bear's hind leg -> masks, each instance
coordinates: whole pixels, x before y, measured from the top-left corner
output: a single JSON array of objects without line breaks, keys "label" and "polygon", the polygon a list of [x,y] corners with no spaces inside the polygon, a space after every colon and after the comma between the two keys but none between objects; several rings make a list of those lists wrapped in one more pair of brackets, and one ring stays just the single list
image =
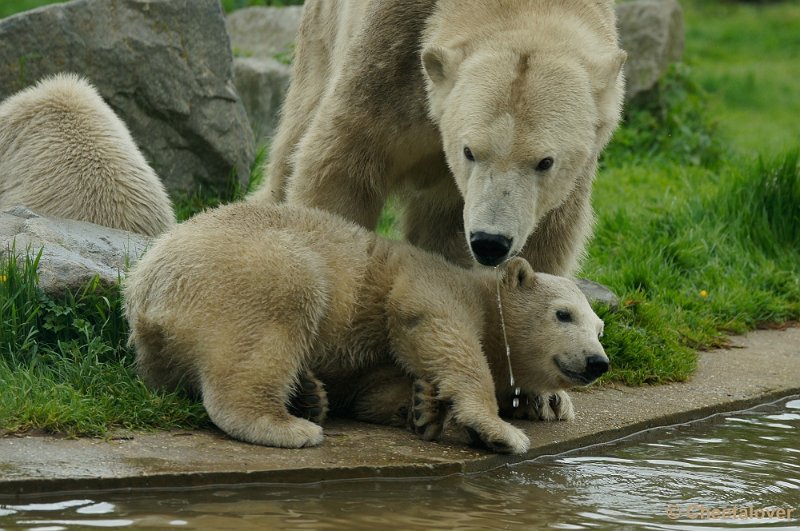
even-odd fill
[{"label": "bear's hind leg", "polygon": [[[320,426],[308,420],[291,415],[287,409],[291,393],[303,365],[304,350],[297,340],[291,340],[290,335],[270,334],[268,338],[245,353],[229,353],[221,351],[200,370],[200,385],[204,405],[212,421],[230,436],[250,443],[287,448],[298,448],[319,445],[323,439],[323,432]],[[280,353],[268,356],[267,352]]]}]

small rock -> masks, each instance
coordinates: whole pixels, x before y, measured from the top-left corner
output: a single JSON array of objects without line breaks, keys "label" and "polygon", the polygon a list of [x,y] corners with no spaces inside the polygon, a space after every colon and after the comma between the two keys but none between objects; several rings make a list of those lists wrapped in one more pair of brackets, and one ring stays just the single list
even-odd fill
[{"label": "small rock", "polygon": [[626,100],[630,100],[636,96],[653,88],[667,70],[670,64],[680,59],[684,49],[684,29],[682,9],[676,0],[637,0],[616,5],[617,24],[622,48],[627,51],[628,57],[625,65],[626,85]]},{"label": "small rock", "polygon": [[290,76],[290,66],[270,58],[237,57],[234,61],[235,84],[248,115],[251,127],[258,143],[263,143],[272,137],[277,127],[279,116],[279,111],[288,89]]},{"label": "small rock", "polygon": [[274,59],[278,56],[290,55],[302,15],[302,6],[288,6],[286,7],[252,7],[233,11],[226,19],[227,30],[230,36],[233,53],[239,56]]},{"label": "small rock", "polygon": [[24,259],[26,251],[33,257],[42,249],[38,270],[41,290],[52,296],[59,296],[68,291],[74,293],[84,288],[97,275],[103,285],[110,286],[117,283],[129,266],[136,262],[150,243],[150,238],[138,234],[109,228],[85,222],[40,216],[24,207],[17,206],[0,212],[0,256],[14,248],[18,256]]},{"label": "small rock", "polygon": [[245,106],[257,143],[264,143],[272,137],[277,126],[280,109],[288,89],[291,68],[289,64],[302,14],[302,6],[282,7],[252,7],[234,11],[225,19],[234,55],[234,74],[235,84]]},{"label": "small rock", "polygon": [[609,288],[599,283],[585,279],[576,279],[576,283],[591,304],[600,303],[606,305],[612,310],[617,310],[619,307],[619,302],[618,298]]},{"label": "small rock", "polygon": [[91,81],[106,101],[130,128],[132,135],[154,169],[170,190],[194,190],[199,184],[208,189],[221,192],[227,189],[233,170],[242,186],[248,183],[250,166],[254,158],[254,139],[242,104],[233,86],[232,57],[222,9],[218,0],[75,0],[22,13],[0,20],[0,53],[0,101],[48,75],[66,71],[78,73]]}]

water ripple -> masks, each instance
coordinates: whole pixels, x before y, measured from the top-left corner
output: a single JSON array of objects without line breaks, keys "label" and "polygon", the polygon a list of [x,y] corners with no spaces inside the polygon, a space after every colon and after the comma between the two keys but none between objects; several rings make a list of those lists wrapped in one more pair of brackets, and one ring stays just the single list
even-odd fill
[{"label": "water ripple", "polygon": [[800,528],[800,413],[800,398],[781,404],[700,423],[650,431],[638,437],[480,475],[421,480],[328,482],[314,485],[211,488],[197,491],[145,492],[134,496],[110,494],[88,499],[56,499],[46,502],[0,506],[0,528],[52,530],[121,527],[215,529],[450,529],[622,529],[682,530],[757,529],[784,530]]}]

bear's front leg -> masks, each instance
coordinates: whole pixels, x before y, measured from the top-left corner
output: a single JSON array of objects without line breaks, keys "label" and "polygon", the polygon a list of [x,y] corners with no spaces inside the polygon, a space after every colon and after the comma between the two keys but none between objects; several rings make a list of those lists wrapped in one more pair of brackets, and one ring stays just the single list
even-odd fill
[{"label": "bear's front leg", "polygon": [[410,192],[404,197],[404,210],[402,220],[402,230],[407,241],[422,249],[442,255],[451,262],[465,268],[469,268],[474,264],[463,229],[463,200],[445,165],[442,170],[443,176],[436,185],[421,190]]},{"label": "bear's front leg", "polygon": [[370,230],[374,230],[388,193],[389,170],[387,161],[390,157],[383,149],[385,142],[381,139],[382,131],[366,128],[354,118],[347,108],[341,108],[340,103],[332,102],[326,97],[320,104],[320,108],[298,145],[294,157],[294,170],[286,185],[286,199],[288,203],[318,208],[341,216]]},{"label": "bear's front leg", "polygon": [[390,297],[389,310],[389,323],[392,348],[398,362],[410,373],[428,381],[438,389],[437,398],[451,405],[452,417],[455,423],[466,428],[485,446],[497,452],[518,454],[526,452],[531,444],[528,437],[519,429],[500,419],[493,380],[476,331],[481,329],[473,315],[450,297],[444,286],[432,275],[399,280]]},{"label": "bear's front leg", "polygon": [[520,398],[519,406],[514,409],[511,398],[502,400],[501,413],[502,417],[522,420],[535,420],[549,421],[564,420],[569,421],[575,418],[574,408],[570,397],[566,391],[561,390],[553,393],[529,394],[523,394]]}]

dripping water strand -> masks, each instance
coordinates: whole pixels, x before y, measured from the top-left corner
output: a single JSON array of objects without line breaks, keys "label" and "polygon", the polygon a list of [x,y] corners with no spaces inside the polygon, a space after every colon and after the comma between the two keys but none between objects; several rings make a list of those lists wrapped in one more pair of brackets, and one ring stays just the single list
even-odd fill
[{"label": "dripping water strand", "polygon": [[500,293],[501,275],[500,268],[496,266],[495,268],[496,274],[496,297],[504,343],[507,362],[510,380],[510,385],[513,391],[512,406],[515,408],[519,406],[519,398],[521,391],[520,387],[516,386],[510,359],[511,352],[507,337],[501,297]]}]

